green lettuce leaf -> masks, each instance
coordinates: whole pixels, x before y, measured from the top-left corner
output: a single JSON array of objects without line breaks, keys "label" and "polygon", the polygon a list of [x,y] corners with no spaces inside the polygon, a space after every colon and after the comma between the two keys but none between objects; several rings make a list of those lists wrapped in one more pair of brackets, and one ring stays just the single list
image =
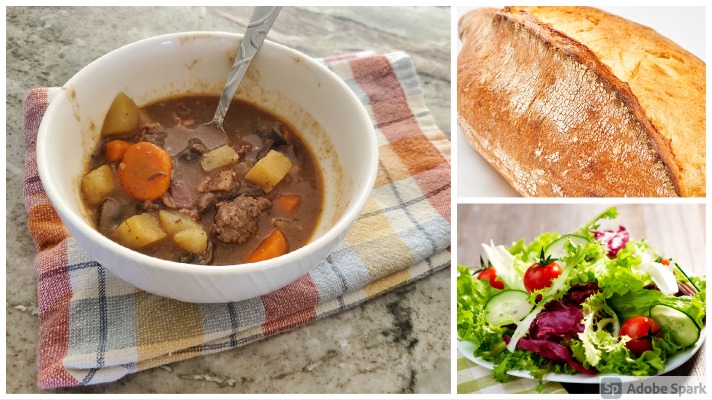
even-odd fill
[{"label": "green lettuce leaf", "polygon": [[702,276],[703,277],[691,276],[693,277],[688,277],[699,290],[700,292],[696,295],[700,298],[703,303],[705,303],[706,281],[706,277]]},{"label": "green lettuce leaf", "polygon": [[583,304],[583,311],[584,317],[582,321],[584,327],[584,331],[578,334],[579,341],[573,340],[571,346],[574,357],[578,359],[586,368],[595,367],[600,370],[599,365],[606,353],[615,352],[625,348],[625,342],[628,340],[620,340],[604,329],[597,329],[596,319],[602,315],[606,306],[602,291],[593,295],[589,296]]},{"label": "green lettuce leaf", "polygon": [[[669,344],[665,339],[654,339],[653,350],[644,352],[639,358],[634,355],[620,342],[617,346],[615,343],[615,338],[605,331],[597,331],[594,336],[602,348],[608,348],[607,352],[603,352],[595,368],[601,373],[613,373],[622,375],[643,376],[655,375],[664,369],[666,357],[666,353],[663,348]],[[584,345],[582,341],[574,339],[571,342],[571,347],[574,357],[580,361],[586,366],[584,351]],[[664,345],[655,345],[656,341]]]},{"label": "green lettuce leaf", "polygon": [[500,290],[491,287],[487,280],[479,280],[471,274],[470,269],[466,266],[458,265],[459,274],[457,278],[457,322],[458,338],[462,341],[472,342],[476,346],[475,356],[479,356],[484,352],[492,350],[497,344],[503,341],[502,336],[503,328],[496,327],[486,322],[484,307],[489,298]]},{"label": "green lettuce leaf", "polygon": [[607,300],[607,304],[615,311],[618,316],[620,321],[624,321],[634,316],[647,316],[649,309],[660,301],[660,299],[665,297],[660,291],[644,289],[637,289],[631,290],[624,294],[619,294],[615,293]]},{"label": "green lettuce leaf", "polygon": [[592,237],[590,231],[595,230],[600,226],[599,221],[603,219],[615,219],[618,215],[617,209],[614,207],[610,207],[597,216],[587,223],[582,226],[576,231],[572,233],[588,237]]},{"label": "green lettuce leaf", "polygon": [[561,237],[557,232],[545,232],[533,239],[533,241],[528,244],[522,239],[512,244],[507,250],[517,259],[528,266],[532,263],[538,260],[542,248],[546,248],[547,246]]},{"label": "green lettuce leaf", "polygon": [[606,261],[604,268],[601,268],[596,271],[596,279],[606,298],[616,295],[623,295],[631,291],[640,291],[646,285],[652,282],[649,275],[634,267],[638,265],[642,262],[642,255],[639,242],[634,241],[629,241],[624,249],[619,251],[616,258]]},{"label": "green lettuce leaf", "polygon": [[502,382],[506,382],[509,378],[508,371],[515,370],[528,371],[533,378],[539,380],[539,384],[536,391],[540,391],[543,387],[543,376],[548,373],[559,373],[573,375],[577,372],[566,363],[554,363],[535,353],[519,349],[517,349],[513,352],[503,351],[491,360],[495,365],[493,372],[495,380]]},{"label": "green lettuce leaf", "polygon": [[615,311],[608,307],[602,292],[589,297],[583,305],[584,311],[584,332],[579,334],[579,339],[571,340],[572,355],[586,367],[593,366],[601,373],[612,373],[624,375],[641,376],[655,375],[664,369],[668,355],[678,352],[681,348],[674,344],[669,331],[663,330],[662,338],[652,338],[652,349],[637,357],[627,349],[625,344],[630,338],[624,337],[617,337],[607,330],[599,328],[595,320],[611,314]]},{"label": "green lettuce leaf", "polygon": [[691,317],[699,327],[703,327],[706,310],[706,287],[704,278],[694,277],[690,278],[701,291],[693,296],[680,296],[676,297],[666,296],[658,290],[651,290],[642,288],[649,282],[649,277],[634,268],[622,268],[616,265],[616,260],[612,260],[608,274],[599,276],[599,286],[603,289],[604,297],[609,297],[606,302],[616,313],[622,322],[634,316],[648,316],[650,308],[658,304],[670,306],[683,312]]}]

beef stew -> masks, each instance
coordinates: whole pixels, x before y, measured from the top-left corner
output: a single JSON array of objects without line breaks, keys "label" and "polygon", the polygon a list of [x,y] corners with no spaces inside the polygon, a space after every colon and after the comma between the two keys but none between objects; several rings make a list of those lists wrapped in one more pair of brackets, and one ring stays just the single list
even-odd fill
[{"label": "beef stew", "polygon": [[258,261],[278,256],[307,244],[317,226],[323,206],[323,184],[320,170],[309,147],[289,125],[268,112],[246,102],[234,100],[224,122],[226,135],[217,129],[201,124],[210,120],[218,102],[218,96],[189,96],[162,100],[139,109],[128,96],[122,93],[117,96],[106,117],[100,141],[90,160],[87,173],[81,182],[83,200],[96,227],[102,234],[123,245],[151,256],[184,263],[224,265]]}]

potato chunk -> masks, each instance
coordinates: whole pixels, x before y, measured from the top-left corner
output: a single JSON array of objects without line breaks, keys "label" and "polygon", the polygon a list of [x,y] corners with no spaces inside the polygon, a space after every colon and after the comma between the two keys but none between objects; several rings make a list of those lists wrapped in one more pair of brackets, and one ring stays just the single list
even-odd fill
[{"label": "potato chunk", "polygon": [[116,185],[112,168],[108,165],[102,165],[84,176],[81,183],[81,190],[87,202],[91,205],[97,205],[109,194],[115,189]]},{"label": "potato chunk", "polygon": [[102,135],[111,135],[131,132],[137,128],[140,122],[139,113],[139,109],[132,99],[122,92],[119,92],[113,101],[106,115],[102,128]]},{"label": "potato chunk", "polygon": [[172,238],[179,247],[191,253],[200,254],[204,253],[207,248],[208,240],[206,232],[201,228],[196,229],[186,229],[176,233]]},{"label": "potato chunk", "polygon": [[115,237],[118,242],[130,248],[135,249],[144,247],[163,239],[167,236],[166,232],[162,229],[155,214],[151,213],[143,213],[129,218],[119,225],[114,232]]},{"label": "potato chunk", "polygon": [[207,248],[208,238],[206,233],[201,225],[189,216],[179,212],[164,210],[160,210],[158,216],[159,222],[164,231],[172,238],[178,247],[191,253],[200,254],[204,253]]},{"label": "potato chunk", "polygon": [[266,155],[255,164],[245,176],[245,179],[261,187],[268,194],[286,175],[292,169],[292,162],[284,155],[274,150],[270,150]]},{"label": "potato chunk", "polygon": [[162,228],[168,235],[172,236],[179,232],[189,229],[202,229],[201,225],[189,216],[179,212],[164,210],[160,210],[158,214],[159,223]]},{"label": "potato chunk", "polygon": [[237,163],[239,156],[229,145],[224,145],[214,149],[204,154],[201,160],[201,165],[204,171],[209,172],[218,168],[231,166]]}]

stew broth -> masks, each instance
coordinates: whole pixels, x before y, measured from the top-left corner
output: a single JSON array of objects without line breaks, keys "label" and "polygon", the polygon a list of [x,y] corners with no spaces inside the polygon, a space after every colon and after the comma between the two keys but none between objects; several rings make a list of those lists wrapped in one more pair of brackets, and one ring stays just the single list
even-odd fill
[{"label": "stew broth", "polygon": [[[278,230],[285,236],[289,252],[301,247],[309,241],[319,221],[323,204],[322,176],[311,150],[290,126],[270,113],[246,102],[233,100],[224,122],[225,135],[215,128],[201,125],[211,120],[219,98],[211,96],[189,96],[162,100],[139,109],[140,123],[132,132],[103,136],[90,160],[89,171],[109,164],[116,176],[121,174],[122,162],[113,162],[107,158],[107,142],[121,140],[130,144],[148,142],[160,147],[170,156],[172,168],[169,188],[161,198],[154,200],[138,200],[122,189],[122,179],[114,178],[117,186],[96,205],[84,200],[97,228],[103,235],[122,243],[117,228],[130,217],[141,214],[159,213],[163,210],[177,212],[198,222],[207,236],[208,248],[202,254],[192,253],[177,245],[170,235],[145,246],[134,249],[148,255],[172,261],[218,265],[239,264],[245,262],[271,233]],[[258,160],[285,156],[292,163],[287,174],[270,190],[248,179]],[[206,171],[203,164],[211,151],[226,144],[237,154],[238,160],[233,164]]]}]

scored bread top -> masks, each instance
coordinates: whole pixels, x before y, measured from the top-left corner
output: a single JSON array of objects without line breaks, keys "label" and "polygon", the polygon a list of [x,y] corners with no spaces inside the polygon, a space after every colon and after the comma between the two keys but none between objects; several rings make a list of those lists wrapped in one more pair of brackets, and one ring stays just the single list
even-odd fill
[{"label": "scored bread top", "polygon": [[[491,34],[494,17],[498,15],[525,28],[550,46],[569,54],[607,80],[645,129],[652,147],[659,153],[659,164],[664,164],[678,196],[705,196],[705,64],[701,60],[651,29],[597,9],[586,7],[509,7],[502,10],[476,10],[464,16],[460,22],[460,34],[466,44],[468,35],[481,35],[470,40],[481,40],[483,35]],[[458,82],[463,71],[458,67]],[[475,147],[487,146],[484,141]],[[470,126],[465,130],[476,130]]]},{"label": "scored bread top", "polygon": [[646,115],[671,148],[674,160],[680,170],[682,196],[705,196],[705,95],[706,91],[705,62],[652,29],[598,9],[587,7],[512,7],[509,12],[516,12],[521,9],[557,30],[588,47],[622,82],[626,82],[640,103]]}]

